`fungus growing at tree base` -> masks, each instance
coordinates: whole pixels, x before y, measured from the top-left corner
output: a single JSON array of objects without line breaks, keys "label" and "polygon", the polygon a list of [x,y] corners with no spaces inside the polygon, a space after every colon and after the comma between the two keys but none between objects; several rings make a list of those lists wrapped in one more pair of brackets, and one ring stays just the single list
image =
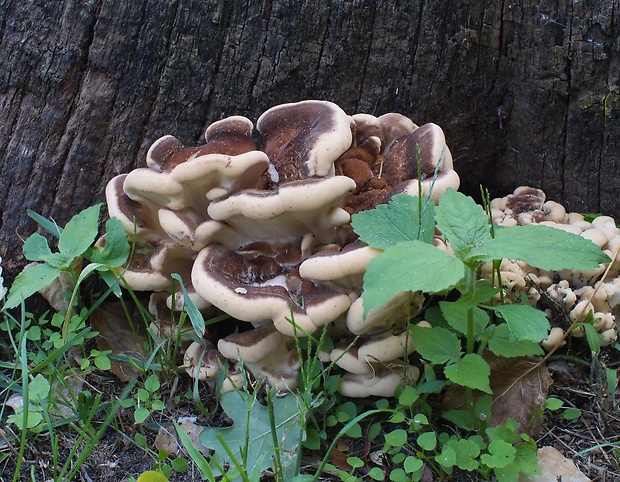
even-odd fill
[{"label": "fungus growing at tree base", "polygon": [[[159,305],[165,296],[168,309],[183,310],[184,298],[172,281],[172,273],[180,274],[190,300],[201,310],[225,312],[236,324],[232,334],[208,341],[202,347],[195,344],[186,353],[185,368],[192,377],[213,378],[220,372],[215,365],[221,355],[234,364],[241,362],[256,378],[288,390],[296,385],[299,363],[293,337],[305,337],[327,326],[331,335],[350,339],[359,334],[358,353],[370,352],[357,362],[365,365],[364,378],[346,379],[343,388],[346,392],[390,394],[403,376],[416,378],[412,370],[391,369],[392,362],[401,363],[414,348],[406,333],[409,316],[421,308],[422,295],[398,297],[364,320],[360,296],[365,265],[379,253],[358,240],[350,225],[351,215],[389,201],[397,193],[428,194],[436,201],[448,187],[458,188],[459,182],[442,130],[435,124],[419,126],[403,115],[392,113],[377,117],[367,114],[348,115],[334,103],[312,100],[273,107],[259,117],[256,131],[251,120],[237,115],[215,122],[206,129],[204,145],[188,148],[170,134],[158,139],[148,151],[146,166],[110,180],[106,192],[109,214],[120,219],[135,244],[135,254],[123,272],[124,282],[136,290],[155,291]],[[388,357],[373,352],[371,346],[389,346]],[[270,347],[260,356],[256,352],[262,346]]]}]

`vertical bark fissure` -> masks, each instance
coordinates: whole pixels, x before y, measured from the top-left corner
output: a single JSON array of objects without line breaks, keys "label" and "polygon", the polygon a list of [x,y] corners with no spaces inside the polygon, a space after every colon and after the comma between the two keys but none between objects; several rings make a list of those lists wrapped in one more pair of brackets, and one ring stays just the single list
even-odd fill
[{"label": "vertical bark fissure", "polygon": [[410,63],[407,87],[408,94],[411,99],[414,89],[414,75],[416,67],[417,52],[420,38],[424,12],[424,0],[421,0],[420,3],[417,26],[416,25],[415,36],[411,43],[412,47],[410,55],[411,61]]},{"label": "vertical bark fissure", "polygon": [[497,82],[500,77],[501,64],[504,53],[503,53],[505,41],[504,39],[505,31],[504,23],[505,11],[505,0],[501,0],[500,5],[500,13],[498,29],[497,59],[494,63],[494,70],[492,79],[491,84],[487,91],[487,96],[493,94],[496,88]]},{"label": "vertical bark fissure", "polygon": [[251,98],[253,94],[254,88],[256,85],[260,76],[261,65],[262,65],[266,47],[267,39],[270,33],[269,30],[272,10],[271,6],[271,2],[267,2],[267,10],[264,15],[265,21],[263,32],[262,44],[260,50],[259,56],[257,60],[257,66],[251,81],[249,94]]},{"label": "vertical bark fissure", "polygon": [[[572,3],[569,8],[568,37],[568,46],[566,56],[566,82],[567,84],[566,91],[565,112],[563,121],[562,142],[563,151],[560,160],[560,170],[563,174],[568,155],[568,144],[569,138],[568,134],[569,120],[569,115],[571,103],[571,76],[573,48],[573,33],[574,11]],[[560,190],[562,199],[565,199],[566,192],[565,191],[566,180],[564,174],[561,177],[561,185]]]},{"label": "vertical bark fissure", "polygon": [[[133,63],[140,44],[140,40],[147,24],[146,20],[147,3],[146,1],[141,4],[139,25],[136,36],[134,47],[129,55],[128,62],[128,66]],[[111,103],[110,113],[112,113],[117,105],[118,99],[121,92],[119,88],[115,88]],[[110,157],[110,152],[113,147],[113,142],[108,142],[106,146],[106,151],[101,157],[107,161]],[[106,184],[109,179],[106,179],[104,170],[107,169],[107,163],[99,163],[99,172],[102,173],[102,179]],[[134,144],[133,152],[129,155],[133,158],[139,151],[139,146]],[[139,129],[142,135],[146,126],[146,122],[143,122]],[[153,100],[147,103],[151,104],[149,111],[152,109]],[[123,75],[127,72],[120,74]],[[105,125],[109,126],[109,123]]]},{"label": "vertical bark fissure", "polygon": [[[597,173],[597,212],[603,212],[603,192],[602,187],[605,180],[603,174],[603,162],[605,158],[605,154],[607,149],[607,144],[606,140],[609,123],[607,108],[606,103],[608,99],[608,96],[612,95],[612,88],[610,84],[612,82],[610,70],[607,70],[607,91],[603,99],[602,111],[603,119],[603,126],[601,134],[600,161],[600,166]],[[611,38],[614,38],[615,26],[616,2],[614,1],[611,5],[611,14],[609,31]]]},{"label": "vertical bark fissure", "polygon": [[149,125],[152,118],[155,113],[157,102],[160,98],[163,80],[163,76],[166,70],[166,64],[170,57],[169,54],[172,43],[172,36],[178,21],[179,13],[179,0],[176,0],[173,6],[174,17],[167,32],[163,36],[166,40],[164,46],[164,51],[161,56],[162,60],[161,64],[158,68],[159,72],[155,77],[156,81],[155,89],[156,93],[153,98],[148,110],[148,113],[145,117],[146,120],[145,125]]},{"label": "vertical bark fissure", "polygon": [[[140,41],[144,32],[147,23],[145,20],[147,17],[146,13],[147,13],[148,2],[145,0],[140,11],[140,25],[138,29],[136,43],[131,55],[132,62],[134,59],[140,45]],[[142,122],[138,126],[138,139],[143,139],[148,124],[148,120],[152,114],[155,102],[154,98],[150,99],[143,99],[148,108],[145,110],[149,113],[144,117]],[[137,159],[140,149],[140,142],[128,143],[127,147],[128,149],[127,155],[129,159]],[[109,143],[104,159],[109,160],[110,149],[112,149],[112,143]],[[115,93],[114,101],[115,105],[118,97],[118,88]],[[110,173],[110,178],[117,173]],[[103,179],[107,183],[108,179]]]},{"label": "vertical bark fissure", "polygon": [[[62,147],[65,151],[62,155],[64,163],[62,173],[54,179],[53,198],[53,205],[66,194],[60,189],[67,174],[67,169],[72,168],[71,163],[67,162],[70,153],[74,147],[76,139],[74,134],[70,132],[70,127],[75,117],[77,108],[80,102],[81,95],[84,91],[85,80],[90,69],[90,60],[91,52],[95,39],[95,35],[101,12],[103,1],[99,1],[96,5],[93,13],[92,20],[86,31],[85,45],[84,50],[84,61],[78,62],[82,67],[78,75],[77,86],[75,90],[76,94],[72,99],[69,108],[67,119],[63,126],[63,131],[59,137],[60,141],[57,147]],[[71,136],[71,140],[66,145],[61,141],[69,136]],[[50,205],[47,209],[52,209]]]},{"label": "vertical bark fissure", "polygon": [[[20,117],[19,113],[22,111],[22,105],[24,98],[22,94],[19,98],[19,105],[15,111],[15,115],[13,115],[10,123],[10,127],[5,146],[8,148],[10,144],[10,140],[13,139]],[[13,89],[13,94],[12,98],[6,101],[6,105],[13,105],[18,97],[19,89]],[[6,148],[0,151],[0,157],[4,158],[6,154]],[[5,123],[7,119],[5,117],[4,121]],[[0,169],[0,172],[3,172],[3,169]],[[7,90],[11,90],[8,87]]]},{"label": "vertical bark fissure", "polygon": [[317,59],[316,68],[314,75],[313,86],[317,85],[318,78],[320,74],[320,69],[325,47],[328,37],[329,31],[331,27],[331,20],[332,6],[330,2],[327,9],[327,19],[321,40],[320,44],[320,48]]},{"label": "vertical bark fissure", "polygon": [[[222,61],[226,47],[226,43],[225,41],[226,35],[222,33],[222,39],[219,46],[215,60],[214,66],[209,82],[210,87],[205,100],[204,116],[201,120],[203,133],[205,133],[210,120],[210,113],[212,109],[214,90],[213,86],[215,85],[217,77],[220,72]],[[226,32],[230,27],[230,20],[228,17],[224,23],[224,15],[223,11],[220,19],[221,23],[221,29]],[[247,7],[246,9],[246,19],[247,17]],[[221,9],[225,9],[224,5]]]},{"label": "vertical bark fissure", "polygon": [[8,12],[12,11],[12,6],[13,8],[12,2],[8,2],[8,5],[4,5],[0,4],[4,13],[1,17],[0,20],[0,44],[1,44],[4,38],[4,34],[6,26],[6,20],[8,16]]},{"label": "vertical bark fissure", "polygon": [[364,60],[361,76],[360,88],[356,102],[356,112],[360,110],[360,105],[364,88],[364,84],[366,77],[366,73],[370,62],[370,58],[373,48],[374,37],[375,39],[374,32],[376,23],[377,15],[376,3],[374,9],[372,16],[372,22],[371,26],[368,46]]}]

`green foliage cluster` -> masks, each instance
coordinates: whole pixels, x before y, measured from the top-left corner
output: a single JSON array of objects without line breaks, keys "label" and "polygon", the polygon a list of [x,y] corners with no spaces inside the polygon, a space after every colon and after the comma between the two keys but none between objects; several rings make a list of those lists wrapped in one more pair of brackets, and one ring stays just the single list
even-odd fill
[{"label": "green foliage cluster", "polygon": [[[506,228],[492,227],[485,211],[470,198],[449,188],[436,207],[427,200],[398,194],[389,204],[353,216],[353,225],[360,238],[371,246],[382,249],[383,253],[369,263],[364,279],[363,299],[365,312],[381,306],[402,290],[419,291],[430,294],[443,293],[456,289],[460,295],[456,301],[441,301],[430,320],[433,328],[411,327],[411,333],[418,353],[431,364],[442,366],[446,379],[464,387],[490,393],[489,378],[491,369],[481,355],[487,349],[499,357],[513,357],[542,354],[539,343],[548,336],[549,324],[544,313],[527,304],[495,304],[491,301],[500,290],[488,282],[477,280],[480,264],[508,258],[524,261],[532,266],[548,270],[575,269],[584,270],[596,268],[600,263],[609,262],[609,257],[590,241],[570,233],[544,226],[534,225]],[[436,227],[451,245],[455,255],[444,252],[431,244]],[[465,338],[465,350],[461,343],[461,337]]]},{"label": "green foliage cluster", "polygon": [[[373,405],[355,403],[336,394],[340,378],[334,363],[323,363],[319,354],[333,347],[325,329],[318,338],[306,335],[295,339],[301,364],[300,388],[284,397],[272,389],[251,390],[249,381],[246,389],[222,395],[218,402],[234,423],[229,427],[205,428],[199,442],[214,453],[205,458],[182,427],[173,425],[188,457],[205,480],[256,482],[267,472],[277,481],[309,482],[328,474],[346,481],[369,480],[420,481],[425,468],[446,479],[457,470],[479,473],[485,480],[516,481],[520,473],[537,473],[536,443],[511,420],[496,428],[487,425],[492,409],[491,368],[484,355],[488,352],[505,358],[542,354],[539,344],[547,335],[550,326],[544,314],[527,304],[497,304],[498,284],[477,279],[480,264],[506,258],[522,260],[533,266],[551,270],[567,268],[587,270],[609,260],[594,244],[580,237],[542,226],[494,228],[480,205],[454,190],[447,190],[437,207],[429,199],[398,195],[388,204],[353,216],[352,224],[360,239],[383,252],[370,263],[364,276],[364,312],[380,307],[401,291],[420,291],[441,298],[423,314],[432,327],[409,326],[423,369],[417,386],[403,386],[395,400],[377,399]],[[0,394],[6,401],[11,393],[22,396],[25,403],[6,419],[21,431],[20,452],[24,452],[28,436],[45,433],[58,448],[56,429],[68,425],[77,432],[78,442],[65,462],[53,455],[58,480],[71,479],[122,408],[132,410],[136,427],[145,427],[166,409],[162,392],[177,366],[178,349],[165,354],[166,342],[151,332],[153,356],[146,362],[128,360],[144,377],[129,384],[115,401],[85,389],[74,390],[65,383],[67,374],[109,370],[114,354],[89,347],[89,341],[98,334],[89,327],[90,314],[108,295],[125,296],[118,283],[132,250],[120,222],[113,218],[105,224],[105,242],[96,244],[100,204],[80,212],[62,229],[34,212],[29,214],[58,240],[58,250],[53,252],[44,236],[34,234],[27,239],[23,250],[27,259],[39,263],[18,275],[3,304],[0,328],[10,342],[4,349],[15,354],[13,362],[1,362]],[[62,275],[69,275],[68,311],[35,319],[23,309],[24,300]],[[190,469],[187,459],[152,450],[146,437],[138,430],[131,437],[121,434],[153,457],[155,472],[144,473],[138,480],[152,480]],[[336,464],[331,457],[341,439],[361,439],[377,448],[388,462],[383,466],[354,455],[345,458],[348,469]],[[436,414],[430,400],[451,385],[465,387],[467,409]],[[96,272],[109,287],[90,307],[83,303],[79,291],[83,281]],[[205,321],[187,295],[180,276],[173,276],[186,296],[180,326],[187,316],[198,335],[218,319]],[[451,255],[431,245],[436,230],[441,231],[455,252]],[[302,450],[320,454],[315,469],[302,469]],[[195,384],[193,393],[175,396],[174,401],[193,400],[198,410],[204,410]],[[442,432],[437,422],[439,415],[454,425],[454,430]],[[72,413],[61,421],[54,413],[61,405]],[[562,403],[549,398],[548,410],[562,410]],[[9,310],[23,305],[21,317],[14,316]],[[610,371],[606,376],[615,387],[618,378]],[[567,419],[576,415],[569,407],[562,414]],[[156,353],[167,359],[158,364],[153,362]],[[69,352],[78,365],[67,362]],[[13,480],[20,477],[19,464]]]}]

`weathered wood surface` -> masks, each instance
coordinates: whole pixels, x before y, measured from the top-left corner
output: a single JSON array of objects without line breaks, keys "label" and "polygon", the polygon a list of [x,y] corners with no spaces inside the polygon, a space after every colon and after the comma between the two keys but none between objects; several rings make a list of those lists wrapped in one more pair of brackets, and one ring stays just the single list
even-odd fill
[{"label": "weathered wood surface", "polygon": [[276,104],[311,98],[331,99],[350,113],[402,112],[418,123],[435,122],[443,127],[466,193],[476,194],[480,183],[491,189],[492,195],[504,195],[523,183],[539,187],[574,211],[601,211],[620,218],[620,26],[620,3],[616,0],[549,1],[477,1],[265,0],[261,2],[233,0],[34,0],[30,2],[0,0],[0,253],[6,273],[13,274],[23,263],[20,237],[27,237],[35,227],[24,212],[29,207],[64,224],[78,210],[101,200],[107,179],[143,164],[147,147],[162,134],[173,134],[188,144],[198,144],[206,125],[227,115],[242,114],[255,121],[260,113]]}]

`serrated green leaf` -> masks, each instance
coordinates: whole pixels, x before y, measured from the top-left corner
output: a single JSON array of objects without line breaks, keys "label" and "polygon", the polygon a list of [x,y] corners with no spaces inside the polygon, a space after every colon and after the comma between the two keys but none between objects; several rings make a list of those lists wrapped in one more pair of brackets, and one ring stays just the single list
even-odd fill
[{"label": "serrated green leaf", "polygon": [[413,342],[417,352],[424,358],[434,364],[443,364],[449,361],[459,359],[461,354],[461,344],[457,335],[447,329],[438,327],[433,327],[429,328],[425,327],[412,326],[410,329]]},{"label": "serrated green leaf", "polygon": [[233,391],[222,394],[221,406],[229,417],[233,419],[233,426],[221,428],[205,427],[199,437],[202,445],[215,451],[213,457],[220,465],[231,462],[231,457],[222,444],[222,440],[231,451],[233,456],[241,463],[247,472],[249,480],[258,480],[263,471],[272,466],[272,459],[276,450],[280,450],[283,465],[294,463],[295,457],[291,456],[301,443],[300,415],[297,396],[291,395],[281,398],[273,398],[274,424],[276,428],[275,438],[280,446],[274,448],[274,437],[271,431],[272,422],[270,420],[268,408],[262,405],[247,392]]},{"label": "serrated green leaf", "polygon": [[544,352],[538,343],[526,340],[518,341],[511,335],[510,330],[507,324],[502,324],[494,327],[493,331],[488,341],[488,347],[490,351],[499,356],[502,356],[507,358],[534,355],[544,355]]},{"label": "serrated green leaf", "polygon": [[80,256],[93,244],[98,233],[98,222],[100,209],[103,204],[101,203],[94,206],[89,207],[73,217],[67,224],[60,236],[58,246],[60,252],[68,257],[73,258]]},{"label": "serrated green leaf", "polygon": [[364,276],[364,290],[362,294],[365,315],[372,309],[381,307],[397,294],[404,291],[423,291],[427,293],[435,293],[447,290],[453,287],[465,277],[465,265],[457,258],[421,241],[410,241],[400,243],[385,250],[382,254],[370,261]]},{"label": "serrated green leaf", "polygon": [[538,343],[547,338],[550,329],[550,325],[548,320],[543,312],[528,305],[498,305],[491,308],[505,320],[509,330],[510,336],[514,341],[530,341]]},{"label": "serrated green leaf", "polygon": [[534,267],[555,271],[565,269],[590,270],[598,267],[599,264],[609,262],[610,258],[596,245],[589,240],[580,236],[547,226],[539,225],[525,225],[527,226],[495,227],[495,237],[469,253],[468,258],[475,261],[482,262],[505,258],[521,260]]},{"label": "serrated green leaf", "polygon": [[3,309],[8,309],[13,308],[19,305],[21,301],[27,299],[39,290],[47,286],[60,275],[60,269],[46,264],[38,264],[23,270],[15,279],[5,302]]},{"label": "serrated green leaf", "polygon": [[118,267],[122,265],[126,262],[130,252],[130,247],[127,235],[120,220],[116,218],[111,218],[106,223],[105,245],[102,250],[95,248],[89,253],[89,257],[90,261],[103,264],[112,267]]},{"label": "serrated green leaf", "polygon": [[480,280],[476,282],[475,290],[473,294],[475,301],[479,303],[483,303],[487,302],[497,294],[501,291],[501,289],[492,285],[490,281],[486,280]]},{"label": "serrated green leaf", "polygon": [[388,204],[380,204],[376,208],[358,213],[352,216],[352,226],[362,241],[375,248],[384,249],[403,241],[421,240],[427,243],[431,243],[434,233],[434,204],[424,197],[422,201],[422,222],[420,226],[418,213],[419,199],[405,194],[398,194],[393,197]]},{"label": "serrated green leaf", "polygon": [[473,316],[474,336],[476,339],[480,337],[490,320],[488,313],[476,306],[476,302],[469,296],[466,295],[453,302],[443,301],[439,303],[443,317],[453,329],[463,334],[467,334],[467,314],[469,309],[472,309]]},{"label": "serrated green leaf", "polygon": [[45,258],[52,254],[52,252],[49,246],[46,238],[36,233],[34,233],[26,239],[23,248],[23,252],[26,259],[30,261],[45,261]]},{"label": "serrated green leaf", "polygon": [[436,217],[437,227],[447,239],[455,252],[460,258],[464,258],[470,250],[483,245],[491,239],[489,221],[481,206],[475,203],[473,199],[449,187],[442,196],[436,210]]},{"label": "serrated green leaf", "polygon": [[444,370],[446,377],[453,382],[459,385],[470,388],[480,390],[486,393],[492,393],[489,384],[490,368],[487,362],[480,356],[476,354],[466,354],[463,358],[448,366]]}]

